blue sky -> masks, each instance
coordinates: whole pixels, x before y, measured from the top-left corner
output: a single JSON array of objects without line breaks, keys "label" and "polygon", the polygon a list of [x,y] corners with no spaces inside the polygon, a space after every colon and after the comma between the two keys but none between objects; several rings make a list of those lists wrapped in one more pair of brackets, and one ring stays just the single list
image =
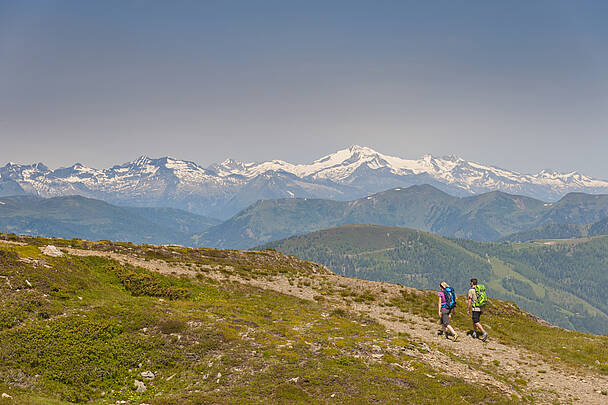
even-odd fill
[{"label": "blue sky", "polygon": [[596,177],[608,179],[608,117],[608,2],[516,1],[507,2],[309,1],[100,1],[4,1],[0,4],[0,163],[42,161],[53,167],[69,165],[77,161],[99,168],[131,160],[143,154],[155,157],[167,155],[207,164],[230,157],[250,161],[278,158],[294,162],[306,162],[352,144],[367,145],[383,153],[412,158],[428,153],[435,155],[456,154],[464,158],[530,173],[548,167],[564,171],[577,170]]}]

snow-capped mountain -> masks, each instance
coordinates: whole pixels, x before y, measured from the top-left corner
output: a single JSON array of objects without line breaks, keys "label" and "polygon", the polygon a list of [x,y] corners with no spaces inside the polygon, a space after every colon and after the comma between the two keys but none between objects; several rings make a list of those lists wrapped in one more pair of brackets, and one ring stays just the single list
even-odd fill
[{"label": "snow-capped mountain", "polygon": [[10,163],[0,169],[0,195],[19,194],[33,194],[46,197],[77,194],[119,204],[144,206],[166,206],[184,209],[225,219],[259,199],[287,198],[295,197],[343,200],[353,199],[395,187],[427,183],[452,194],[463,196],[495,190],[526,195],[546,201],[553,201],[570,192],[608,193],[608,181],[594,179],[575,172],[565,174],[545,170],[535,174],[525,174],[472,162],[453,156],[439,158],[427,155],[419,159],[406,159],[385,155],[366,147],[352,146],[321,158],[309,164],[294,164],[280,160],[275,160],[258,163],[246,163],[228,159],[221,163],[205,168],[193,163],[168,157],[153,159],[144,156],[125,164],[106,169],[92,169],[77,163],[70,167],[51,170],[43,164],[21,165]]},{"label": "snow-capped mountain", "polygon": [[310,164],[296,165],[279,160],[257,163],[243,163],[230,160],[214,166],[213,170],[224,175],[231,175],[252,178],[268,171],[281,171],[293,174],[303,179],[316,183],[330,182],[341,185],[347,185],[366,189],[370,192],[381,191],[368,189],[371,185],[380,183],[381,188],[427,183],[435,185],[439,188],[460,195],[476,194],[494,190],[499,190],[515,194],[522,194],[545,200],[556,200],[569,192],[608,193],[608,181],[594,179],[576,172],[564,173],[544,170],[534,175],[526,174],[471,162],[455,156],[449,156],[440,158],[426,155],[420,159],[411,160],[381,154],[370,148],[355,145],[347,149],[341,150],[317,160]]}]

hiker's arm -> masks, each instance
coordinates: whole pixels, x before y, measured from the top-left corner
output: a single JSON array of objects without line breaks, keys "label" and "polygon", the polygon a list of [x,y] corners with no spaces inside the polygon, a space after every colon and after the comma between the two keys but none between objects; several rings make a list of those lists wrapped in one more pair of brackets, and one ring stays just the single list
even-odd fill
[{"label": "hiker's arm", "polygon": [[470,297],[468,297],[467,302],[467,310],[470,314],[471,308],[471,306],[472,302]]},{"label": "hiker's arm", "polygon": [[441,298],[442,297],[438,296],[438,311],[440,318],[441,316],[441,305],[442,303]]}]

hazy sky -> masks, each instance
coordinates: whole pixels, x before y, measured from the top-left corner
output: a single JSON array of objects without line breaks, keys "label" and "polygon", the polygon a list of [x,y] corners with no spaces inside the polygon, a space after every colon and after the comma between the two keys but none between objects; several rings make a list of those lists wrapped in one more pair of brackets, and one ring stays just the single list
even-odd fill
[{"label": "hazy sky", "polygon": [[367,145],[383,153],[414,159],[427,153],[438,155],[454,154],[472,160],[530,173],[547,167],[564,171],[577,170],[596,177],[608,178],[608,4],[604,1],[415,1],[164,1],[0,1],[0,163],[42,161],[54,168],[78,162],[100,168],[126,162],[144,154],[154,157],[169,155],[207,165],[230,157],[251,162],[276,158],[304,163],[353,144]]}]

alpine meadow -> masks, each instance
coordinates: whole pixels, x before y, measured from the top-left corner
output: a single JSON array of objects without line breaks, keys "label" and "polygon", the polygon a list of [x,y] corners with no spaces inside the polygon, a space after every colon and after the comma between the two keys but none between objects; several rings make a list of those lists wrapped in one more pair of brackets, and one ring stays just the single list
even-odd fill
[{"label": "alpine meadow", "polygon": [[0,9],[0,405],[436,405],[608,405],[608,70],[608,2],[602,0],[511,2],[308,0],[157,1],[1,0]]}]

